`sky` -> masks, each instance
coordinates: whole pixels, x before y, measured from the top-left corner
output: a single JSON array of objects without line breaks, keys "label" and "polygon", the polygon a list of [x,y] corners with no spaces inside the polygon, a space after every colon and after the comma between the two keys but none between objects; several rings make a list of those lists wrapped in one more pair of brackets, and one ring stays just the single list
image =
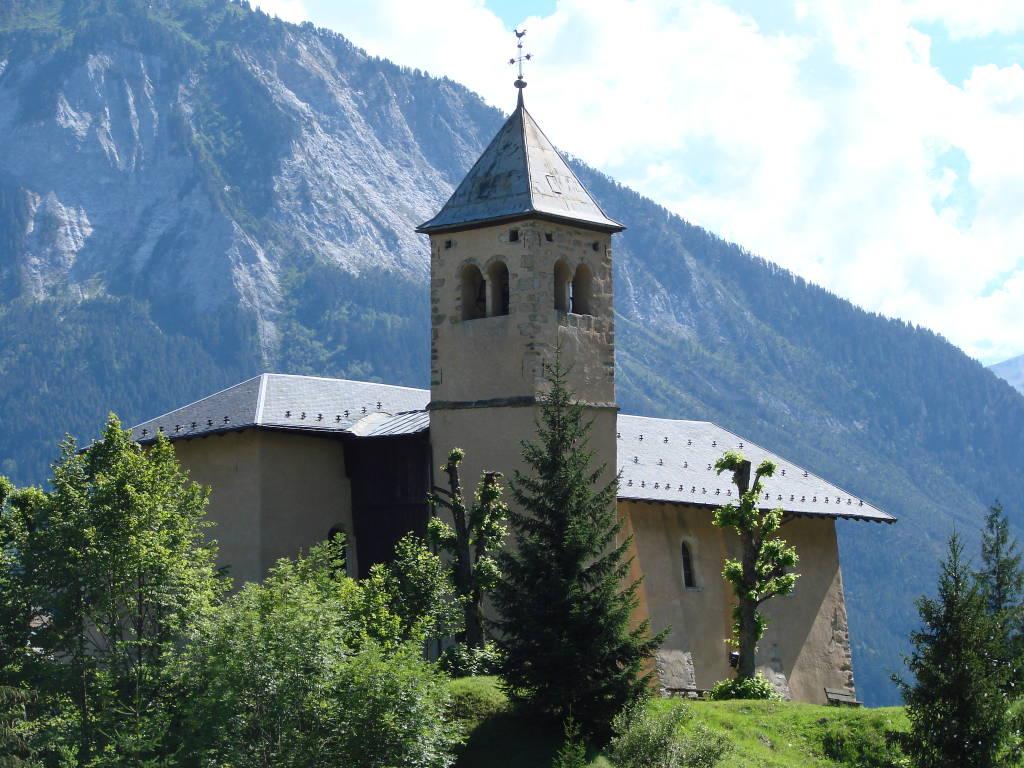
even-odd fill
[{"label": "sky", "polygon": [[512,28],[527,29],[526,104],[556,145],[693,222],[866,308],[933,329],[987,365],[1024,353],[1024,0],[512,0],[258,0],[263,9],[291,21],[309,21],[340,32],[370,53],[457,80],[507,112],[515,106]]}]

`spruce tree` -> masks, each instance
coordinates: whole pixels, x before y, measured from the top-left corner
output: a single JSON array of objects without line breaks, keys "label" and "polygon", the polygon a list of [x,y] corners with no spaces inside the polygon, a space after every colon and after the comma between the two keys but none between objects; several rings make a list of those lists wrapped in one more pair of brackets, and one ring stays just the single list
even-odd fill
[{"label": "spruce tree", "polygon": [[1008,520],[1001,504],[996,502],[989,510],[982,536],[982,567],[976,575],[989,612],[998,624],[1003,645],[999,661],[1007,670],[1006,692],[1012,696],[1020,696],[1024,682],[1024,639],[1021,635],[1020,623],[1024,618],[1022,599],[1024,595],[1024,571],[1022,567],[1022,557],[1015,540],[1010,533]]},{"label": "spruce tree", "polygon": [[501,555],[502,578],[494,591],[494,601],[499,613],[497,643],[504,657],[503,678],[510,697],[527,711],[563,721],[571,715],[588,735],[605,738],[614,715],[645,692],[651,677],[643,668],[664,637],[650,638],[648,621],[632,626],[640,580],[628,581],[630,538],[620,538],[621,524],[616,513],[617,480],[600,484],[605,466],[594,466],[594,453],[587,446],[592,423],[584,423],[584,410],[566,386],[564,370],[558,359],[544,370],[551,388],[541,400],[536,439],[522,445],[527,472],[516,472],[510,486],[516,505],[508,515],[517,546]]},{"label": "spruce tree", "polygon": [[1007,670],[997,662],[1001,647],[996,621],[987,611],[982,592],[963,557],[963,547],[955,533],[949,541],[947,558],[941,565],[937,598],[922,597],[916,602],[923,626],[911,634],[912,654],[905,661],[915,681],[908,683],[895,674],[892,679],[901,687],[911,728],[901,743],[918,768],[961,768],[965,766],[987,766],[993,768],[1010,764],[1004,753],[1009,729],[1008,702],[1003,691]]}]

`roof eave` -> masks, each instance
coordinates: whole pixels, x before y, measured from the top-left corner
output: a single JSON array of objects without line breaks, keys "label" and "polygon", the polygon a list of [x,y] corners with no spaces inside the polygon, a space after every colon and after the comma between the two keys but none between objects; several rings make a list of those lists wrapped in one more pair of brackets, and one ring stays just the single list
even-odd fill
[{"label": "roof eave", "polygon": [[[784,514],[795,517],[819,519],[842,519],[858,521],[891,524],[898,522],[897,518],[883,511],[878,510],[883,517],[850,513],[813,512],[782,509]],[[616,498],[620,501],[630,501],[677,506],[705,508],[711,510],[716,509],[719,505],[693,501],[652,498],[648,497],[619,494]]]},{"label": "roof eave", "polygon": [[620,223],[610,219],[605,223],[582,220],[569,216],[565,216],[539,211],[529,211],[500,216],[483,218],[449,224],[431,225],[432,219],[417,227],[415,231],[420,234],[432,234],[451,233],[479,228],[484,226],[504,224],[531,219],[537,219],[562,224],[567,224],[581,228],[608,234],[615,234],[623,231],[627,228]]}]

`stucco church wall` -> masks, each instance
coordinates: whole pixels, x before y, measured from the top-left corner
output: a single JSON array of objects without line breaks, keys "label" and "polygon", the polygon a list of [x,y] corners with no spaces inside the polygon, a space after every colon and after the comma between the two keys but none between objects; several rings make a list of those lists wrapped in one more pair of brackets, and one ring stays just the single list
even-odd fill
[{"label": "stucco church wall", "polygon": [[[532,407],[473,408],[431,411],[431,437],[435,469],[435,483],[444,484],[447,478],[438,470],[445,463],[451,447],[461,447],[467,452],[461,470],[461,477],[466,499],[472,498],[482,471],[501,471],[505,476],[503,483],[506,488],[505,501],[514,504],[508,489],[508,483],[515,470],[525,471],[521,454],[523,441],[536,440],[536,409]],[[616,449],[615,428],[616,411],[609,409],[587,409],[585,418],[595,422],[591,432],[590,447],[600,457],[613,456]],[[604,481],[609,482],[614,478],[615,468],[612,461],[605,468]]]},{"label": "stucco church wall", "polygon": [[[218,565],[228,567],[237,587],[246,582],[262,580],[270,566],[280,557],[292,557],[325,539],[333,526],[339,525],[352,532],[351,497],[341,442],[334,438],[292,433],[247,430],[199,439],[176,441],[174,445],[179,460],[194,481],[212,488],[207,516],[215,524],[208,534],[219,542]],[[349,546],[350,557],[354,556],[354,547]]]},{"label": "stucco church wall", "polygon": [[[725,639],[730,634],[732,595],[720,574],[725,557],[738,557],[739,538],[712,525],[710,509],[624,500],[618,507],[634,535],[639,571],[644,575],[641,602],[655,632],[671,626],[671,631],[662,648],[662,657],[668,660],[673,676],[672,687],[710,688],[716,681],[732,676]],[[800,578],[792,596],[776,598],[763,606],[770,625],[759,646],[757,662],[761,671],[781,682],[780,672],[793,699],[825,704],[824,687],[854,689],[845,606],[833,520],[800,518],[787,523],[782,530],[784,537],[798,549]],[[692,552],[696,587],[688,590],[683,583],[681,545],[686,540]]]}]

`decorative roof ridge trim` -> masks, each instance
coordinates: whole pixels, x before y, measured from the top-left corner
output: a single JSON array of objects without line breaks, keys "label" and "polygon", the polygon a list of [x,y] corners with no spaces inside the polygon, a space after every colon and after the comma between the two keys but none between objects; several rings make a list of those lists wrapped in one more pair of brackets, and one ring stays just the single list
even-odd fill
[{"label": "decorative roof ridge trim", "polygon": [[260,375],[260,385],[257,398],[256,412],[254,422],[257,426],[262,425],[264,407],[267,385],[269,374],[265,373]]}]

